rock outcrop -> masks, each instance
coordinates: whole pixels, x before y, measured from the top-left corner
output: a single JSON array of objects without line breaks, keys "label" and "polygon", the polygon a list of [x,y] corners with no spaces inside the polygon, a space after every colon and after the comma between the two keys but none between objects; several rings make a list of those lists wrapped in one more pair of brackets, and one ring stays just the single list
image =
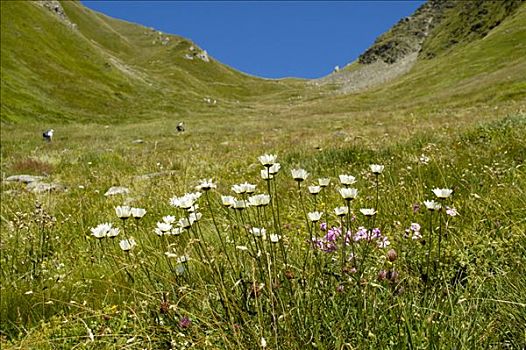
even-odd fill
[{"label": "rock outcrop", "polygon": [[427,2],[423,5],[411,15],[402,19],[387,32],[378,37],[372,46],[359,56],[358,61],[361,64],[369,64],[380,61],[390,64],[394,63],[402,59],[411,54],[419,52],[425,39],[436,25],[440,23],[446,10],[455,6],[455,2],[440,0],[432,0]]},{"label": "rock outcrop", "polygon": [[71,28],[76,28],[76,24],[70,21],[70,20],[66,14],[62,6],[58,0],[40,0],[36,1],[36,3],[41,6],[48,10],[52,13],[60,20],[70,27]]}]

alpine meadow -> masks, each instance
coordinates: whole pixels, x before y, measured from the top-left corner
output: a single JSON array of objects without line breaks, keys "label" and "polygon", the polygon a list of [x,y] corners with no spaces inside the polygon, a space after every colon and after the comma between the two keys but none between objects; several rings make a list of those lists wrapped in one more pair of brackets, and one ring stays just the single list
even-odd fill
[{"label": "alpine meadow", "polygon": [[1,1],[1,72],[0,347],[8,349],[526,349],[526,3],[520,0],[472,1],[430,0],[376,39],[356,60],[320,79],[265,79],[247,75],[218,61],[189,39],[116,19],[89,9],[78,1]]}]

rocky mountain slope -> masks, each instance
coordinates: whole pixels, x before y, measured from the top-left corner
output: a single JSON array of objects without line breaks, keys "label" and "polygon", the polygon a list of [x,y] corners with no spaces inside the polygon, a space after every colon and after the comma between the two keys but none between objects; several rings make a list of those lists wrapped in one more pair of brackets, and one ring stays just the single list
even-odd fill
[{"label": "rocky mountain slope", "polygon": [[418,9],[410,16],[403,18],[388,31],[377,38],[373,45],[360,55],[356,62],[349,64],[346,68],[322,79],[321,83],[333,83],[340,84],[343,92],[354,92],[380,85],[407,73],[419,59],[423,60],[446,54],[456,47],[482,39],[509,17],[513,15],[524,2],[519,0],[487,1],[481,0],[469,1],[429,0]]}]

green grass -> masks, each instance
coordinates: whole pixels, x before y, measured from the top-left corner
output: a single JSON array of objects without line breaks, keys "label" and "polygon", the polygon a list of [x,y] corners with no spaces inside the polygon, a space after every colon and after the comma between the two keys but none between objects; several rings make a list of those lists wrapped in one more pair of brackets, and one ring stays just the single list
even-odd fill
[{"label": "green grass", "polygon": [[[384,141],[327,146],[323,151],[314,151],[305,140],[291,148],[286,140],[268,145],[238,140],[230,134],[228,146],[203,125],[184,135],[171,135],[161,128],[150,127],[145,135],[136,133],[141,127],[119,126],[99,130],[93,139],[87,126],[68,126],[68,132],[50,144],[41,145],[17,131],[17,135],[3,134],[3,172],[9,174],[14,161],[26,156],[54,164],[51,179],[68,185],[68,192],[36,195],[24,192],[20,186],[3,184],[3,198],[17,198],[2,201],[2,239],[3,245],[2,318],[3,347],[39,348],[68,347],[81,343],[87,348],[120,348],[127,342],[156,349],[171,341],[191,344],[194,348],[255,348],[263,335],[271,348],[277,340],[284,349],[316,344],[319,348],[372,347],[390,348],[400,346],[451,348],[522,346],[525,339],[520,326],[525,322],[524,289],[524,217],[526,181],[524,176],[525,118],[522,114],[452,132],[447,128],[419,132],[406,142]],[[272,314],[266,307],[258,312],[254,299],[248,299],[249,309],[242,305],[243,288],[233,286],[240,276],[226,268],[221,284],[211,266],[200,261],[198,247],[188,231],[182,235],[176,249],[184,247],[192,257],[190,268],[194,273],[182,279],[175,276],[164,258],[165,247],[152,230],[164,214],[184,214],[168,206],[169,197],[191,191],[201,177],[213,177],[219,187],[212,194],[213,211],[223,239],[233,234],[227,215],[220,207],[218,195],[231,193],[230,186],[245,181],[257,183],[259,194],[267,189],[260,177],[256,157],[269,149],[278,152],[283,168],[277,182],[281,212],[280,233],[286,238],[289,269],[277,257],[275,268],[283,286],[287,283],[283,273],[291,268],[297,277],[304,259],[308,231],[290,169],[301,165],[312,174],[308,184],[323,176],[332,177],[332,184],[318,200],[318,208],[330,213],[333,207],[343,204],[337,192],[337,175],[348,172],[358,177],[359,196],[351,206],[355,209],[374,206],[374,179],[367,170],[370,163],[385,163],[386,169],[380,178],[380,200],[376,224],[389,238],[399,257],[394,266],[401,276],[396,285],[375,281],[379,268],[393,268],[382,259],[382,251],[374,250],[362,277],[367,281],[361,297],[351,279],[345,282],[345,295],[335,291],[341,281],[309,265],[307,295],[296,283],[293,300],[284,289],[273,292],[286,307],[276,332],[272,331]],[[455,191],[451,203],[461,215],[448,219],[448,238],[444,240],[442,265],[429,286],[434,298],[423,298],[425,289],[420,279],[427,247],[403,238],[404,230],[412,222],[421,223],[423,236],[429,240],[428,215],[423,208],[414,215],[411,206],[431,197],[433,187],[452,187]],[[106,221],[119,225],[113,208],[125,201],[149,211],[138,231],[129,226],[122,237],[132,235],[139,243],[130,260],[110,243],[103,252],[88,229]],[[219,266],[229,266],[218,238],[205,197],[199,199],[203,216],[199,231]],[[111,185],[125,185],[133,189],[130,198],[105,198],[102,194]],[[145,181],[134,180],[135,175],[173,169],[174,173]],[[33,213],[36,200],[57,221],[50,221],[42,213]],[[313,210],[315,204],[306,192],[302,195],[307,212]],[[226,314],[220,298],[238,312],[235,318]],[[179,320],[186,316],[193,321],[189,328],[179,328]],[[44,257],[39,256],[41,235],[46,236]],[[160,312],[164,292],[171,309]],[[462,283],[451,283],[460,270],[466,278]],[[259,300],[265,305],[272,305],[266,290]],[[129,142],[140,135],[147,143],[134,145]],[[428,165],[418,164],[422,153],[431,159]],[[240,253],[229,245],[226,250],[231,258]],[[243,278],[251,281],[252,269],[244,269]],[[355,312],[363,301],[368,305],[360,315]],[[253,208],[247,222],[257,225]],[[93,331],[95,342],[89,340],[87,328]],[[339,274],[328,259],[327,269]],[[391,294],[403,286],[404,292],[398,296]],[[233,323],[241,326],[239,332],[232,332]],[[268,229],[274,227],[267,211]],[[359,215],[356,224],[368,224]],[[339,222],[329,215],[331,225]],[[22,192],[8,194],[7,189]]]},{"label": "green grass", "polygon": [[460,45],[484,38],[491,30],[501,24],[508,16],[513,15],[516,10],[522,5],[522,1],[511,0],[507,0],[499,2],[479,0],[459,3],[445,11],[442,15],[443,20],[436,26],[430,34],[429,38],[425,41],[420,54],[422,57],[431,58],[436,56],[445,54],[454,46],[460,44]]}]

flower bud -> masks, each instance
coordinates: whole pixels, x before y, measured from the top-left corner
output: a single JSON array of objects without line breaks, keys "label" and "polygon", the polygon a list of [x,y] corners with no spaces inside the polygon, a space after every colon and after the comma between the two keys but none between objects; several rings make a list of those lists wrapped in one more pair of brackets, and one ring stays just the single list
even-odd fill
[{"label": "flower bud", "polygon": [[377,277],[378,281],[382,281],[386,279],[387,273],[385,270],[380,270]]},{"label": "flower bud", "polygon": [[390,262],[394,262],[397,258],[397,253],[394,249],[390,249],[387,253],[387,257]]}]

